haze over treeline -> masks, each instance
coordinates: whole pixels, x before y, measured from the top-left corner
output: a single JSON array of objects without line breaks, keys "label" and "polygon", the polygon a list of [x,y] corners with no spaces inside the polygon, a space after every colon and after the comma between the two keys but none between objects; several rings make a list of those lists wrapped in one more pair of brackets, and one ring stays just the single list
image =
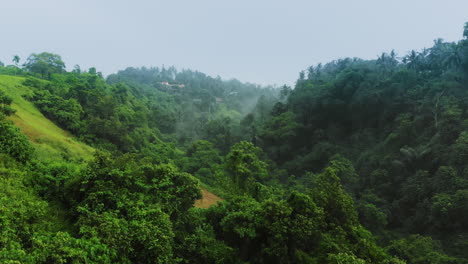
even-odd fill
[{"label": "haze over treeline", "polygon": [[299,73],[295,86],[265,87],[233,80],[225,80],[192,70],[177,70],[173,67],[149,68],[127,68],[105,78],[96,68],[66,70],[62,56],[50,52],[32,53],[22,65],[16,55],[10,64],[0,63],[0,261],[6,263],[306,263],[467,264],[468,168],[466,162],[468,155],[468,26],[466,22],[460,41],[448,42],[438,38],[429,49],[413,50],[401,58],[394,52],[382,53],[374,60],[347,58],[310,66]]},{"label": "haze over treeline", "polygon": [[211,0],[203,1],[153,1],[145,0],[136,2],[120,1],[68,1],[54,0],[36,1],[20,0],[2,2],[0,21],[3,40],[1,46],[2,52],[0,60],[9,63],[13,54],[17,54],[24,60],[29,54],[48,51],[62,55],[70,71],[77,63],[84,68],[95,67],[105,75],[109,75],[127,67],[174,65],[180,69],[187,68],[199,70],[213,76],[219,75],[225,79],[236,78],[243,81],[262,84],[293,85],[297,77],[297,70],[316,64],[350,56],[373,60],[383,51],[390,52],[393,48],[399,56],[405,56],[411,49],[431,47],[433,39],[441,37],[447,41],[459,40],[463,24],[467,19],[468,4],[465,0],[437,1],[404,1],[400,0],[385,4],[371,0],[357,1],[307,1],[303,0],[285,1],[240,1],[224,2]]},{"label": "haze over treeline", "polygon": [[6,40],[0,43],[0,263],[155,263],[400,264],[468,264],[468,46],[468,26],[465,3],[453,0],[450,5],[434,1],[393,2],[389,7],[375,1],[313,3],[309,1],[202,2],[116,1],[18,1],[5,3],[2,29]]}]

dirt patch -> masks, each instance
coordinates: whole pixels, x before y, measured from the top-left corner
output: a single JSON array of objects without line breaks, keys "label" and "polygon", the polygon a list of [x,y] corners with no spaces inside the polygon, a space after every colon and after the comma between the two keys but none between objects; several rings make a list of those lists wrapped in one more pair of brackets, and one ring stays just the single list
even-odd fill
[{"label": "dirt patch", "polygon": [[202,199],[196,200],[194,204],[195,207],[200,208],[206,209],[213,205],[217,204],[217,202],[222,201],[223,201],[223,199],[214,194],[210,192],[206,189],[202,187]]}]

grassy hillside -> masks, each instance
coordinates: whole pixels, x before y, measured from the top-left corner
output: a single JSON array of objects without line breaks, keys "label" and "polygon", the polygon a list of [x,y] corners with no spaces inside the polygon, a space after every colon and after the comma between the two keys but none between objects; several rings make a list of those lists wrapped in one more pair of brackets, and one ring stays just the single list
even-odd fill
[{"label": "grassy hillside", "polygon": [[6,91],[4,92],[13,99],[12,107],[16,110],[15,114],[9,117],[31,141],[36,149],[37,157],[42,160],[55,159],[81,159],[86,160],[92,157],[94,149],[72,138],[70,134],[57,126],[43,115],[34,105],[22,96],[32,94],[31,88],[22,85],[24,78],[4,75],[0,75],[0,90]]}]

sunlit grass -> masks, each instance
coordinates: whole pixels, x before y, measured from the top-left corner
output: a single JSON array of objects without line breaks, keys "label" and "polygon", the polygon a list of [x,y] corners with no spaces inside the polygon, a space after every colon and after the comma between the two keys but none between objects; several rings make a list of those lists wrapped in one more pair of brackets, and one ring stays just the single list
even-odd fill
[{"label": "sunlit grass", "polygon": [[13,99],[12,107],[16,110],[15,114],[9,117],[31,141],[36,149],[37,158],[41,160],[67,159],[86,160],[91,158],[94,149],[76,140],[67,132],[60,128],[44,116],[40,112],[34,105],[23,97],[25,95],[30,95],[34,92],[30,88],[22,85],[24,78],[4,75],[0,75],[0,89]]}]

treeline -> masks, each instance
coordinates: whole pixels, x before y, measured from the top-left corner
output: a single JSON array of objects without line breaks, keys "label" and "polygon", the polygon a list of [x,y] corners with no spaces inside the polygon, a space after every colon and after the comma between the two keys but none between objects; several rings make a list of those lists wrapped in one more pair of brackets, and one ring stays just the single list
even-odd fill
[{"label": "treeline", "polygon": [[[468,218],[468,177],[466,164],[468,105],[468,24],[464,32],[464,39],[456,43],[447,43],[440,39],[435,40],[433,46],[420,52],[414,51],[404,57],[398,57],[394,52],[384,53],[375,60],[343,59],[311,67],[300,75],[294,90],[285,90],[289,95],[286,101],[275,104],[268,121],[261,126],[259,136],[259,145],[276,164],[287,172],[282,181],[285,185],[307,189],[314,186],[309,179],[309,175],[319,173],[338,154],[352,161],[356,171],[341,179],[346,189],[354,196],[361,223],[375,233],[384,244],[391,244],[392,251],[396,248],[405,252],[396,254],[411,263],[464,263],[468,257],[465,249],[468,242],[468,230],[464,220]],[[429,242],[431,238],[450,255],[461,258],[453,261],[434,260],[428,255],[421,257],[423,261],[414,256],[431,247]],[[397,236],[403,240],[393,241]]]},{"label": "treeline", "polygon": [[[468,146],[466,89],[468,82],[468,24],[462,40],[454,44],[436,40],[433,47],[399,58],[394,52],[381,54],[376,60],[343,59],[315,66],[300,74],[295,87],[262,87],[233,80],[227,81],[189,70],[178,71],[173,68],[129,68],[105,78],[93,68],[83,72],[78,65],[69,73],[59,55],[47,53],[32,54],[21,67],[19,57],[14,57],[14,65],[0,66],[0,73],[19,76],[32,93],[25,95],[43,114],[76,137],[97,149],[94,159],[84,164],[77,163],[72,156],[61,160],[41,161],[35,157],[33,146],[6,117],[13,114],[12,99],[0,93],[0,170],[1,176],[0,260],[10,263],[201,263],[467,263],[468,232],[464,223],[468,216],[468,177],[465,162]],[[193,208],[194,200],[200,198],[200,183],[223,197],[225,201],[208,209]]]},{"label": "treeline", "polygon": [[[266,185],[271,179],[268,173],[268,165],[262,158],[262,151],[251,143],[243,141],[234,145],[226,157],[220,156],[212,144],[206,141],[197,141],[187,152],[186,158],[165,162],[140,153],[97,152],[94,159],[83,166],[67,160],[39,161],[32,155],[24,158],[9,150],[19,150],[18,146],[8,144],[20,142],[30,154],[34,154],[31,145],[8,120],[4,122],[12,127],[13,135],[0,138],[3,147],[1,159],[2,175],[0,200],[2,204],[2,236],[0,258],[3,262],[40,263],[241,263],[249,262],[272,263],[338,263],[345,261],[380,263],[402,263],[391,257],[374,243],[372,235],[359,224],[351,197],[345,193],[336,174],[340,170],[332,166],[316,178],[317,185],[306,193],[289,192]],[[176,163],[185,170],[199,172],[204,169],[213,170],[212,184],[225,191],[227,202],[207,210],[193,208],[194,199],[200,198],[199,182],[192,175],[179,171],[172,163]],[[8,99],[3,109],[10,109]]]}]

